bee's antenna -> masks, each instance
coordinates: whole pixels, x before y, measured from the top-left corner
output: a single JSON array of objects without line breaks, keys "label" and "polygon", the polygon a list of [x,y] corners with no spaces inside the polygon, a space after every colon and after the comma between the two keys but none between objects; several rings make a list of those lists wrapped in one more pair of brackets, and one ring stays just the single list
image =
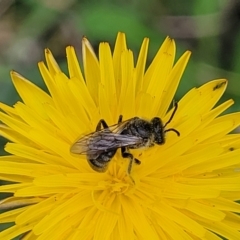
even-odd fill
[{"label": "bee's antenna", "polygon": [[164,130],[165,133],[171,131],[175,132],[178,136],[180,136],[180,132],[173,128],[169,128],[171,129]]},{"label": "bee's antenna", "polygon": [[[172,120],[178,108],[178,103],[176,102],[174,102],[174,109],[172,113],[172,114],[169,119],[165,124],[163,127],[165,128]],[[169,130],[171,130],[169,129],[167,130],[165,130],[165,132]]]},{"label": "bee's antenna", "polygon": [[[176,102],[174,102],[174,109],[172,113],[172,114],[169,119],[165,124],[163,128],[165,128],[172,120],[178,108],[178,103]],[[180,136],[180,132],[173,128],[168,129],[164,130],[165,133],[171,131],[175,132],[178,136]]]}]

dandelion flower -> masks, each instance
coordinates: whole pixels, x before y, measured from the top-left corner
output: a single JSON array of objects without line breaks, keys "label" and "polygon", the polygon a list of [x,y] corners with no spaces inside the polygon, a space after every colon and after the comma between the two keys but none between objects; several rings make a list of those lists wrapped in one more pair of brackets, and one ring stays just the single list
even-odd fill
[{"label": "dandelion flower", "polygon": [[50,93],[45,92],[16,72],[11,72],[13,83],[22,100],[11,107],[1,103],[0,121],[0,134],[9,140],[5,148],[9,155],[0,157],[0,178],[11,183],[0,187],[1,192],[13,193],[12,197],[2,200],[0,207],[8,209],[0,215],[0,223],[12,222],[15,224],[0,233],[0,239],[11,239],[21,235],[24,240],[67,239],[76,240],[129,239],[176,239],[180,240],[193,239],[240,239],[240,206],[237,202],[240,198],[240,134],[229,133],[240,125],[240,113],[221,114],[234,103],[230,100],[215,106],[226,89],[227,83],[225,79],[213,80],[198,88],[191,89],[178,103],[178,108],[168,127],[179,131],[180,137],[171,131],[166,132],[166,143],[143,149],[134,149],[130,152],[141,161],[141,165],[133,164],[131,176],[127,175],[128,159],[122,157],[119,150],[110,162],[107,171],[103,173],[96,172],[89,165],[84,155],[74,155],[70,153],[70,147],[80,137],[95,131],[96,126],[100,119],[104,119],[108,125],[116,124],[118,117],[122,113],[124,121],[136,116],[148,119],[158,116],[166,124],[173,111],[172,103],[180,80],[190,55],[187,50],[175,64],[175,44],[172,39],[166,38],[149,67],[145,70],[149,39],[144,39],[137,60],[133,57],[133,52],[127,48],[125,34],[119,33],[112,53],[107,42],[100,43],[98,59],[86,37],[82,41],[83,55],[83,70],[80,69],[73,47],[66,47],[69,75],[65,75],[60,69],[49,49],[45,50],[46,64],[39,62],[39,70]]}]

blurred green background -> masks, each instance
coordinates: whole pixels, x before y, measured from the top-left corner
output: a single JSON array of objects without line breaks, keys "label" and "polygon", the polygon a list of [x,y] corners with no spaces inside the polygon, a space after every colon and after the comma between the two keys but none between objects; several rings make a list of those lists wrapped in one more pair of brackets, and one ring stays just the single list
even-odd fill
[{"label": "blurred green background", "polygon": [[37,67],[37,62],[44,60],[44,48],[50,48],[63,70],[67,73],[65,46],[74,45],[81,62],[81,37],[86,35],[96,50],[100,41],[109,41],[113,47],[118,30],[127,33],[128,45],[137,55],[142,41],[144,37],[150,37],[150,48],[148,58],[150,62],[165,37],[168,35],[176,40],[178,56],[188,49],[193,53],[176,97],[179,98],[191,88],[215,78],[227,78],[229,82],[226,98],[234,98],[237,103],[235,108],[239,110],[240,80],[240,45],[236,44],[240,41],[239,31],[240,19],[240,1],[232,0],[207,0],[195,1],[151,0],[147,1],[121,0],[114,1],[106,0],[102,1],[92,0],[67,0],[63,1],[57,0],[41,0],[37,1],[31,0],[1,0],[0,8],[0,101],[12,105],[19,99],[10,80],[9,71],[13,69],[45,89]]},{"label": "blurred green background", "polygon": [[151,0],[147,1],[121,0],[114,1],[106,0],[102,1],[92,0],[41,0],[37,1],[31,0],[1,0],[0,8],[0,101],[12,105],[19,99],[10,80],[9,71],[13,69],[45,89],[37,67],[37,62],[44,60],[44,48],[50,48],[63,70],[67,73],[65,46],[74,45],[81,62],[81,37],[86,35],[97,51],[99,41],[109,41],[113,47],[118,30],[126,33],[129,48],[135,51],[135,56],[137,56],[143,37],[150,37],[150,48],[148,58],[150,62],[165,37],[168,35],[176,40],[178,56],[188,49],[193,53],[176,97],[179,98],[188,90],[193,87],[215,78],[227,78],[229,82],[226,98],[233,97],[237,103],[235,107],[239,109],[238,99],[240,94],[240,57],[239,33],[240,17],[240,1],[232,0],[207,0],[195,1]]},{"label": "blurred green background", "polygon": [[[132,49],[137,55],[144,37],[150,37],[150,48],[148,57],[149,63],[165,37],[168,35],[176,40],[178,58],[185,50],[191,50],[193,54],[184,75],[176,98],[177,100],[190,89],[212,79],[226,78],[230,81],[224,99],[233,98],[236,103],[230,111],[240,110],[240,46],[239,42],[240,38],[240,0],[205,0],[197,1],[151,0],[147,1],[141,0],[81,0],[37,0],[0,0],[0,101],[12,105],[19,99],[10,79],[9,71],[13,69],[43,88],[45,88],[37,67],[37,62],[44,60],[44,48],[50,48],[63,70],[67,73],[65,46],[74,45],[81,62],[81,37],[86,35],[96,50],[100,41],[109,41],[113,47],[118,31],[126,32],[127,36],[128,47]],[[4,154],[3,147],[6,141],[0,137],[0,153]]]}]

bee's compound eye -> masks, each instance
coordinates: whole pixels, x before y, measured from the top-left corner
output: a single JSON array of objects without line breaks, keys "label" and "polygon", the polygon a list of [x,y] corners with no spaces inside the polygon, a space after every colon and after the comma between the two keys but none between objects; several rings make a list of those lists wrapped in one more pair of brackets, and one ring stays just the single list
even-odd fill
[{"label": "bee's compound eye", "polygon": [[160,128],[163,128],[163,125],[161,119],[157,117],[154,117],[151,121],[154,131],[159,131]]},{"label": "bee's compound eye", "polygon": [[156,117],[151,120],[151,121],[153,128],[154,142],[157,144],[164,144],[165,140],[164,135],[165,135],[164,133],[164,129],[163,124],[160,118]]},{"label": "bee's compound eye", "polygon": [[155,141],[154,142],[159,145],[161,145],[165,143],[165,134],[163,133],[164,134],[155,135]]}]

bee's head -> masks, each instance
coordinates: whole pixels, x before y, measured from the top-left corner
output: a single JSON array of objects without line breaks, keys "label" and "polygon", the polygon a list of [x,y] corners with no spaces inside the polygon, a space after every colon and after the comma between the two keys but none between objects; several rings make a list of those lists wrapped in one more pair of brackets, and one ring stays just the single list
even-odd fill
[{"label": "bee's head", "polygon": [[166,129],[165,128],[167,124],[163,125],[162,120],[160,118],[156,117],[151,120],[152,126],[152,131],[154,140],[153,140],[155,144],[161,145],[165,143],[165,133],[171,131],[175,132],[179,137],[180,135],[180,134],[177,130],[172,128]]},{"label": "bee's head", "polygon": [[160,118],[156,117],[155,117],[151,120],[152,126],[152,128],[154,140],[153,139],[154,143],[155,143],[160,145],[165,143],[165,133],[163,124]]},{"label": "bee's head", "polygon": [[163,125],[162,120],[158,117],[154,117],[151,121],[152,126],[153,130],[154,143],[158,144],[160,145],[165,143],[165,133],[171,131],[175,132],[179,137],[180,135],[180,134],[176,129],[172,128],[166,129],[166,127],[172,120],[177,110],[178,106],[177,102],[175,102],[175,107],[168,121]]}]

